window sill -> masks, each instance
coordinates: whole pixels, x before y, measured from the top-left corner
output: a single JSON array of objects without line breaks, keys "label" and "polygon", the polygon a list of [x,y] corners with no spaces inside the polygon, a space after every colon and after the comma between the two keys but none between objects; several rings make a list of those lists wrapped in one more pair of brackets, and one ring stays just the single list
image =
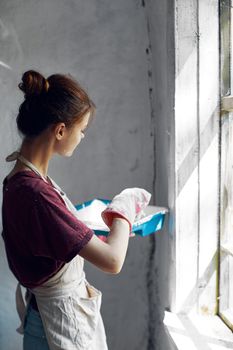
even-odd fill
[{"label": "window sill", "polygon": [[169,334],[173,340],[178,350],[218,350],[233,349],[233,333],[224,323],[218,316],[205,316],[194,314],[176,314],[169,312],[165,311],[164,324]]}]

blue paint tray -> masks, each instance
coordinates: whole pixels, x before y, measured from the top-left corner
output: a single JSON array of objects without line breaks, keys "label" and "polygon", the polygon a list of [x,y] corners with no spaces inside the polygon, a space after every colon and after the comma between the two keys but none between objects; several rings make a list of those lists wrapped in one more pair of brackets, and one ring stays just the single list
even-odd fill
[{"label": "blue paint tray", "polygon": [[[82,221],[89,227],[94,230],[96,235],[100,235],[107,236],[110,230],[109,229],[102,219],[101,213],[107,206],[112,200],[104,199],[97,198],[80,204],[74,205],[77,210],[77,217]],[[166,212],[168,212],[167,208],[148,205],[143,211],[140,215],[140,217],[136,217],[133,225],[132,230],[136,235],[145,236],[152,234],[162,229],[165,217]]]}]

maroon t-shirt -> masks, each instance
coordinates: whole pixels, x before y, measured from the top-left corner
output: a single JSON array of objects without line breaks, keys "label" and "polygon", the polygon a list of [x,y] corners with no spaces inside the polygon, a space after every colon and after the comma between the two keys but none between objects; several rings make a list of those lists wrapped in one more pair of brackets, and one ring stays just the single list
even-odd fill
[{"label": "maroon t-shirt", "polygon": [[41,284],[47,280],[53,275],[67,262],[73,259],[88,242],[95,232],[87,226],[81,221],[76,218],[74,214],[70,212],[61,196],[56,191],[52,185],[47,183],[38,175],[32,171],[23,170],[13,175],[8,181],[5,176],[3,183],[2,222],[3,227],[2,236],[4,240],[9,267],[17,279],[24,287],[33,288]]}]

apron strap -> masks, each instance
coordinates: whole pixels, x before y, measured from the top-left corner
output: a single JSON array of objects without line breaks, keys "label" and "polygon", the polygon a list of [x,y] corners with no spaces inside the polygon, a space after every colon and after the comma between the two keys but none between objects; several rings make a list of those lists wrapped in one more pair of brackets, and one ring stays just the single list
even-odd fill
[{"label": "apron strap", "polygon": [[39,171],[35,166],[24,157],[21,155],[19,151],[15,151],[8,156],[4,159],[8,162],[14,161],[18,159],[24,164],[27,166],[36,173],[40,176],[41,176],[44,181],[47,182],[47,180]]},{"label": "apron strap", "polygon": [[20,152],[16,151],[12,153],[5,158],[6,161],[9,162],[16,160],[17,160],[19,153]]}]

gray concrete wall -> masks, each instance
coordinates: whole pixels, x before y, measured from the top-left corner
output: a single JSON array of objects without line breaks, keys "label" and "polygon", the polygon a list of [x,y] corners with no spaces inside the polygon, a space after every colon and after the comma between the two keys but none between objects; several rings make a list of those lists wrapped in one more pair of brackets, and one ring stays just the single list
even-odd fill
[{"label": "gray concrete wall", "polygon": [[[96,1],[92,0],[78,1],[45,0],[19,1],[8,0],[0,3],[0,87],[1,95],[0,116],[1,120],[0,177],[1,181],[14,165],[5,162],[5,156],[19,147],[21,141],[17,133],[15,119],[22,96],[17,86],[24,71],[30,69],[38,69],[46,76],[57,72],[73,74],[87,90],[97,105],[97,113],[96,118],[81,144],[71,158],[54,158],[50,164],[49,175],[63,188],[74,204],[94,198],[110,198],[126,187],[143,187],[152,193],[151,204],[167,206],[170,187],[167,178],[167,167],[171,167],[167,157],[173,144],[170,138],[169,120],[172,116],[172,97],[173,59],[174,53],[172,45],[173,9],[172,2],[122,0],[116,1]],[[109,349],[135,349],[154,349],[169,350],[170,344],[162,324],[163,310],[167,303],[168,259],[168,220],[164,230],[158,234],[144,238],[138,237],[130,240],[125,263],[121,273],[115,276],[105,274],[87,262],[85,264],[87,279],[103,292],[102,312],[107,334]],[[16,282],[8,269],[2,240],[1,239],[0,284],[0,348],[11,350],[21,349],[22,337],[15,332],[18,322],[15,308],[14,293]]]},{"label": "gray concrete wall", "polygon": [[174,233],[175,207],[175,136],[174,102],[175,88],[175,57],[174,34],[174,5],[172,0],[162,1],[156,0],[144,1],[144,4],[147,24],[148,42],[147,52],[149,95],[151,108],[150,110],[152,123],[151,131],[154,136],[154,152],[155,166],[154,188],[155,198],[154,202],[169,208],[169,213],[166,219],[163,230],[158,234],[150,237],[151,244],[154,248],[150,255],[154,268],[150,270],[150,275],[152,282],[150,301],[150,313],[151,317],[154,321],[151,322],[153,329],[150,333],[155,335],[152,342],[152,348],[159,349],[173,349],[174,345],[163,326],[164,314],[164,309],[170,309],[171,301],[173,293],[173,277],[171,274],[171,267],[174,262],[174,257],[171,253],[175,237]]}]

